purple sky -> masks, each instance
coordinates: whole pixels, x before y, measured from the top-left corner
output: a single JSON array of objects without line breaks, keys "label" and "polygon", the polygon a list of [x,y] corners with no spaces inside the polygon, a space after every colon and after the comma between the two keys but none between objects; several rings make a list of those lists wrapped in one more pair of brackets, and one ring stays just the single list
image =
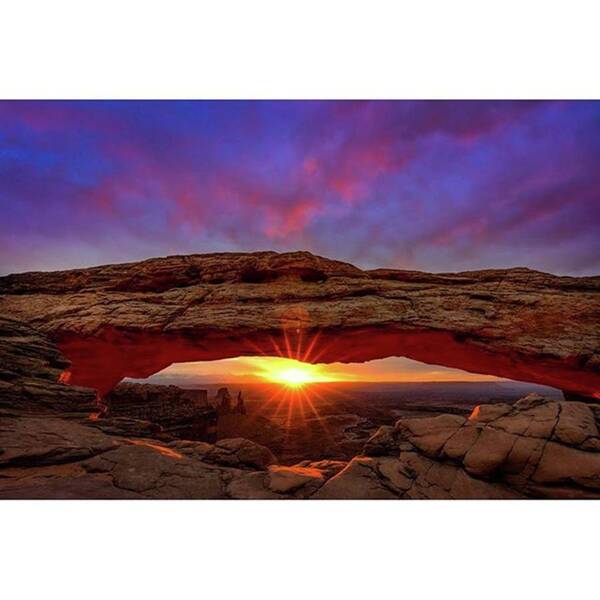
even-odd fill
[{"label": "purple sky", "polygon": [[381,266],[434,271],[445,271],[521,265],[562,274],[600,274],[600,102],[592,102],[204,102],[133,102],[0,102],[0,273],[54,269],[136,260],[159,255],[200,252],[304,249],[369,268]]}]

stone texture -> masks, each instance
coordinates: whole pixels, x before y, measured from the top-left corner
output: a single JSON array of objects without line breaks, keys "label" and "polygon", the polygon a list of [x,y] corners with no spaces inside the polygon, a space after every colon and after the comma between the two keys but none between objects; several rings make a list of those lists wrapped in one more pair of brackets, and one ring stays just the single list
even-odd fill
[{"label": "stone texture", "polygon": [[77,461],[119,447],[118,441],[96,430],[68,420],[53,418],[14,418],[0,417],[0,467],[27,466],[35,466]]},{"label": "stone texture", "polygon": [[322,485],[325,480],[323,473],[318,469],[314,468],[294,466],[290,467],[273,465],[269,467],[269,488],[276,493],[290,493],[297,492],[301,487],[307,497]]},{"label": "stone texture", "polygon": [[407,418],[399,420],[396,424],[396,430],[400,432],[404,437],[408,439],[425,454],[431,456],[436,456],[445,443],[450,439],[465,422],[465,418],[457,415],[441,415],[434,417],[425,419],[421,418]]},{"label": "stone texture", "polygon": [[141,438],[151,438],[164,441],[170,441],[175,438],[171,434],[166,434],[158,423],[145,420],[121,417],[100,418],[89,419],[88,425],[108,434],[117,436]]},{"label": "stone texture", "polygon": [[273,464],[277,463],[277,459],[269,449],[264,446],[259,445],[242,438],[219,440],[214,446],[210,453],[205,456],[205,460],[221,464],[234,466],[242,468],[245,467],[264,469]]},{"label": "stone texture", "polygon": [[505,404],[478,406],[467,419],[451,415],[400,419],[394,428],[382,428],[364,447],[371,460],[366,462],[359,456],[318,491],[319,497],[356,497],[350,489],[369,494],[386,496],[390,489],[401,498],[463,498],[558,497],[581,498],[600,497],[600,440],[598,430],[598,415],[590,405],[583,403],[550,401],[536,394],[531,394],[510,406]]},{"label": "stone texture", "polygon": [[[364,272],[352,266],[303,253],[264,253],[177,257],[57,273],[31,273],[0,278],[0,480],[1,498],[404,498],[600,498],[600,408],[588,402],[600,391],[599,366],[600,313],[598,301],[599,278],[556,277],[523,269],[438,275],[386,270]],[[85,384],[106,395],[124,376],[145,377],[175,361],[211,359],[273,351],[285,344],[308,351],[307,361],[359,361],[400,354],[424,361],[554,385],[567,390],[574,401],[556,402],[533,394],[514,403],[477,407],[468,418],[455,415],[399,419],[394,427],[381,427],[352,461],[307,461],[281,468],[271,450],[240,437],[216,442],[157,439],[153,421],[129,416],[101,417],[107,405]],[[309,343],[318,332],[318,343]]]},{"label": "stone texture", "polygon": [[325,479],[328,479],[342,470],[348,464],[344,461],[334,460],[325,460],[313,461],[308,460],[302,461],[294,466],[302,467],[306,467],[317,470],[322,473]]},{"label": "stone texture", "polygon": [[[214,444],[188,440],[165,441],[117,436],[101,432],[90,423],[80,424],[71,419],[17,416],[0,418],[0,498],[136,498],[367,499],[496,499],[519,498],[600,498],[600,455],[596,413],[588,404],[550,401],[533,394],[512,406],[496,407],[495,416],[479,407],[467,420],[453,415],[400,419],[395,427],[382,427],[365,446],[365,452],[350,461],[304,461],[292,466],[280,466],[267,448],[241,438],[224,440]],[[429,439],[427,429],[435,430],[436,444]]]},{"label": "stone texture", "polygon": [[489,482],[472,477],[461,467],[451,463],[437,462],[416,451],[402,451],[397,457],[356,457],[337,475],[326,482],[312,497],[322,499],[502,499],[523,497],[519,492],[501,484]]},{"label": "stone texture", "polygon": [[243,498],[303,498],[315,491],[328,478],[327,470],[303,467],[278,467],[270,450],[246,440],[223,440],[218,446],[201,442],[177,440],[166,444],[156,440],[123,438],[106,434],[90,426],[59,418],[3,417],[0,421],[0,498],[186,498],[190,499]]},{"label": "stone texture", "polygon": [[0,414],[55,415],[59,415],[66,418],[87,418],[90,413],[98,411],[98,407],[96,393],[92,390],[74,386],[69,386],[59,383],[61,377],[70,364],[57,347],[42,333],[25,324],[0,315]]},{"label": "stone texture", "polygon": [[332,478],[312,496],[317,499],[393,499],[399,496],[384,484],[384,480],[377,472],[378,461],[384,459],[361,456],[353,459],[339,474]]},{"label": "stone texture", "polygon": [[559,277],[522,268],[447,274],[434,274],[384,269],[363,271],[351,265],[301,252],[288,253],[260,252],[180,256],[53,273],[26,273],[0,278],[0,311],[33,326],[57,342],[71,364],[71,382],[107,393],[125,376],[144,378],[174,362],[214,359],[273,352],[287,342],[308,351],[310,338],[319,333],[319,343],[306,359],[325,361],[362,361],[393,355],[407,356],[421,361],[550,385],[587,397],[600,394],[600,277]]}]

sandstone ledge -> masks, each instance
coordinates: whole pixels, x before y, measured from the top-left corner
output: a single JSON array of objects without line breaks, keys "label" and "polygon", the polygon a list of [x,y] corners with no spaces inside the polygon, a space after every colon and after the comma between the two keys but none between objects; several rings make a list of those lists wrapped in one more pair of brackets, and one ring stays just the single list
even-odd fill
[{"label": "sandstone ledge", "polygon": [[582,403],[549,401],[533,393],[512,405],[500,404],[478,406],[469,418],[453,415],[400,419],[395,426],[381,428],[365,446],[365,455],[356,457],[337,475],[328,481],[313,497],[321,498],[492,499],[519,498],[600,498],[600,440],[598,428],[600,409]]}]

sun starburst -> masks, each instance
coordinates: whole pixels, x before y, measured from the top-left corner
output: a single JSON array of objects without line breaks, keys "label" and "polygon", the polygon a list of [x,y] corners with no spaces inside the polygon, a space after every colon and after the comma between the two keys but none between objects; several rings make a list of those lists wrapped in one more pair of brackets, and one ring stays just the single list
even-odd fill
[{"label": "sun starburst", "polygon": [[330,406],[332,393],[341,398],[346,393],[338,388],[321,387],[327,384],[352,380],[351,378],[332,370],[330,365],[318,362],[337,341],[333,338],[324,343],[320,332],[315,332],[308,335],[302,330],[289,331],[284,329],[281,336],[270,337],[270,349],[248,342],[249,346],[255,351],[255,355],[247,358],[246,363],[252,366],[252,375],[270,385],[265,390],[265,394],[261,408],[254,414],[255,419],[265,415],[281,425],[285,431],[284,446],[293,438],[292,431],[298,432],[303,431],[309,437],[318,429],[322,438],[335,447],[337,444],[325,418],[321,414],[321,410]]},{"label": "sun starburst", "polygon": [[321,366],[302,362],[290,358],[279,357],[272,358],[267,362],[263,362],[258,375],[266,380],[274,383],[278,383],[291,388],[299,388],[311,383],[315,383],[332,381],[333,379],[325,373]]}]

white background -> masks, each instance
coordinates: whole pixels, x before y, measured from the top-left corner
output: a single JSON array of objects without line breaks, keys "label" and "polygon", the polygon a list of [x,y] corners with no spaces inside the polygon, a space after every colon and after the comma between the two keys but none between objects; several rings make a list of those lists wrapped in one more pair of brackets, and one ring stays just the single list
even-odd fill
[{"label": "white background", "polygon": [[422,0],[411,2],[395,0],[304,0],[296,2],[280,0],[221,0],[213,2],[177,0],[53,0],[0,2],[0,81],[2,97],[185,98],[556,98],[595,98],[598,94],[598,11],[596,1],[518,0]]},{"label": "white background", "polygon": [[[261,0],[202,2],[20,0],[0,3],[0,98],[598,98],[599,16],[593,2],[483,1],[270,1]],[[30,599],[277,598],[335,599],[358,598],[503,598],[531,599],[594,597],[598,594],[597,553],[600,508],[597,502],[124,502],[6,502],[0,502],[0,595],[10,600]]]}]

